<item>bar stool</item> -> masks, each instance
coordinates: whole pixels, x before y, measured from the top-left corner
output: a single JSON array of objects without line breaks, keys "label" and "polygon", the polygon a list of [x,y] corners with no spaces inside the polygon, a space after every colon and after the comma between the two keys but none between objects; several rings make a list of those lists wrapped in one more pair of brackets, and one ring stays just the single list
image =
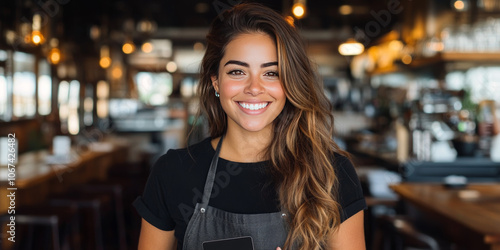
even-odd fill
[{"label": "bar stool", "polygon": [[383,215],[376,219],[379,226],[379,230],[375,236],[375,250],[440,250],[441,248],[437,240],[432,237],[417,230],[412,224],[408,217],[400,215],[393,216]]},{"label": "bar stool", "polygon": [[[78,215],[77,210],[75,206],[63,206],[48,204],[37,204],[39,205],[23,206],[17,209],[15,217],[16,229],[16,241],[11,248],[18,249],[80,249]],[[1,216],[2,225],[8,221],[11,215],[5,215]],[[5,243],[0,243],[1,246]]]},{"label": "bar stool", "polygon": [[[56,215],[15,215],[16,223],[16,232],[15,243],[9,247],[14,250],[23,249],[49,249],[60,250],[61,248],[59,236],[59,227],[58,229],[59,220]],[[8,221],[8,216],[0,216],[0,220],[2,225]],[[48,236],[50,237],[39,237],[41,232]],[[5,242],[0,242],[0,246],[4,246]]]},{"label": "bar stool", "polygon": [[141,218],[135,209],[132,204],[135,199],[142,194],[148,177],[150,168],[147,162],[143,161],[144,162],[135,163],[117,164],[110,168],[107,174],[108,178],[104,182],[120,185],[123,189],[123,196],[124,212],[127,240],[127,244],[130,246],[137,246],[140,232],[141,222]]},{"label": "bar stool", "polygon": [[105,195],[79,195],[68,193],[61,194],[56,194],[49,198],[48,202],[51,204],[55,204],[63,206],[66,205],[71,205],[76,206],[79,215],[80,235],[81,249],[104,250],[103,223],[102,224],[103,217],[102,212],[105,206],[110,203],[110,198]]},{"label": "bar stool", "polygon": [[122,189],[119,185],[107,184],[103,183],[99,184],[94,182],[92,183],[78,185],[64,193],[55,195],[49,201],[61,204],[76,204],[79,208],[82,214],[81,220],[83,228],[82,238],[84,236],[84,249],[127,249],[124,217],[123,210]]},{"label": "bar stool", "polygon": [[80,185],[75,188],[76,192],[83,193],[89,195],[102,195],[104,194],[109,196],[111,201],[109,209],[102,211],[108,213],[108,216],[104,216],[104,220],[108,220],[109,224],[105,225],[110,227],[106,239],[110,239],[109,240],[108,244],[112,245],[115,249],[127,249],[127,245],[126,234],[124,211],[123,204],[123,187],[117,184],[101,182],[90,182],[92,183],[84,184]]}]

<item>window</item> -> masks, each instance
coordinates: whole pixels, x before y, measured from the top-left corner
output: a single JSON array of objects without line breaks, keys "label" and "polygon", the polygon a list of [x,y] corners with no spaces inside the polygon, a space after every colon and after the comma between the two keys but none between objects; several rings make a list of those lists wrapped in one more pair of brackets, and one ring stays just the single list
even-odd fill
[{"label": "window", "polygon": [[59,114],[61,122],[66,121],[68,117],[68,108],[69,84],[67,81],[63,81],[59,83],[58,96],[58,100]]},{"label": "window", "polygon": [[0,66],[0,120],[4,120],[4,121],[8,120],[8,96],[7,81],[6,76],[5,67]]},{"label": "window", "polygon": [[41,115],[46,115],[50,114],[51,110],[52,85],[52,81],[50,71],[50,64],[45,60],[43,59],[39,61],[38,91],[38,113]]},{"label": "window", "polygon": [[152,105],[162,105],[166,104],[168,100],[168,96],[172,93],[173,83],[171,74],[167,73],[140,72],[139,72],[136,76],[135,80],[137,87],[139,96],[139,100],[147,104]]},{"label": "window", "polygon": [[78,111],[80,99],[80,85],[79,81],[75,80],[70,81],[69,89],[68,112],[68,130],[71,134],[75,135],[79,133],[80,128],[79,115]]},{"label": "window", "polygon": [[0,120],[1,120],[5,121],[10,120],[10,107],[9,103],[10,89],[7,83],[7,75],[6,68],[7,60],[8,56],[6,51],[0,50]]},{"label": "window", "polygon": [[16,117],[33,117],[36,111],[35,94],[36,85],[35,64],[35,56],[26,53],[20,52],[15,52],[13,57],[14,61],[13,92],[13,115]]},{"label": "window", "polygon": [[109,96],[109,85],[106,81],[102,80],[97,83],[96,93],[97,97],[96,110],[97,116],[100,118],[106,118],[108,115],[109,104],[108,100]]},{"label": "window", "polygon": [[83,103],[84,109],[84,114],[83,121],[85,125],[86,126],[91,126],[93,123],[93,115],[94,105],[93,90],[93,86],[89,84],[85,88],[85,98]]}]

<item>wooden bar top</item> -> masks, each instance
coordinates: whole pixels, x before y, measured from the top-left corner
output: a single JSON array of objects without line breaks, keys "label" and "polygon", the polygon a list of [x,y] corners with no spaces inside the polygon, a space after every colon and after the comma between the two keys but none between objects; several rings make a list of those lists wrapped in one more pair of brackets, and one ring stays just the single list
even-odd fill
[{"label": "wooden bar top", "polygon": [[476,233],[482,237],[483,243],[492,246],[487,249],[500,249],[500,183],[476,184],[470,184],[461,189],[454,189],[448,188],[441,184],[421,183],[400,183],[402,184],[391,185],[391,187],[401,198],[410,202],[416,205],[427,212],[437,215],[433,218],[443,218],[443,224],[450,221],[459,226]]},{"label": "wooden bar top", "polygon": [[[42,150],[26,153],[19,155],[17,164],[15,164],[15,177],[12,184],[7,178],[7,168],[2,167],[0,177],[0,194],[3,197],[14,188],[16,195],[16,205],[29,204],[35,204],[42,201],[52,193],[61,192],[75,185],[84,183],[96,179],[105,180],[107,176],[107,169],[113,165],[125,161],[129,145],[122,142],[101,142],[90,144],[83,148],[72,147],[69,156],[55,157],[50,154],[49,150]],[[0,204],[0,213],[7,211],[8,204],[3,202]]]}]

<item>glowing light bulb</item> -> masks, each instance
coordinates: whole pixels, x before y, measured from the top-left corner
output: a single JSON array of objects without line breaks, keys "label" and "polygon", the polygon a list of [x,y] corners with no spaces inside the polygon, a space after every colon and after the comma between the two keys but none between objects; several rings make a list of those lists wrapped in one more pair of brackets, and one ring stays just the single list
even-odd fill
[{"label": "glowing light bulb", "polygon": [[61,58],[61,54],[59,49],[57,48],[52,48],[49,53],[49,62],[52,64],[58,64],[60,62]]},{"label": "glowing light bulb", "polygon": [[465,6],[465,3],[463,1],[459,0],[457,1],[455,1],[454,4],[455,9],[460,10],[464,10]]},{"label": "glowing light bulb", "polygon": [[412,62],[412,56],[408,54],[404,55],[401,59],[401,60],[403,63],[408,65],[409,64]]},{"label": "glowing light bulb", "polygon": [[364,50],[364,45],[351,39],[346,42],[340,45],[338,49],[339,53],[344,56],[357,55],[361,54]]},{"label": "glowing light bulb", "polygon": [[100,66],[103,68],[108,68],[111,64],[111,58],[109,57],[102,57],[99,62]]},{"label": "glowing light bulb", "polygon": [[348,5],[343,5],[339,7],[339,13],[342,15],[348,15],[352,14],[353,10],[352,6]]},{"label": "glowing light bulb", "polygon": [[38,45],[44,42],[44,40],[43,36],[40,31],[33,31],[32,34],[31,39],[33,43],[33,44]]},{"label": "glowing light bulb", "polygon": [[172,73],[176,71],[177,69],[177,64],[175,62],[171,61],[172,62],[167,63],[166,67],[167,71],[168,71]]},{"label": "glowing light bulb", "polygon": [[126,54],[130,54],[134,52],[135,50],[135,46],[132,42],[128,41],[129,42],[124,43],[122,47],[122,51]]},{"label": "glowing light bulb", "polygon": [[153,49],[153,45],[149,42],[145,42],[141,47],[141,48],[144,53],[148,53],[152,52]]},{"label": "glowing light bulb", "polygon": [[305,6],[301,3],[297,3],[295,4],[294,5],[292,11],[295,17],[299,19],[303,17],[304,17],[306,10],[305,11]]}]

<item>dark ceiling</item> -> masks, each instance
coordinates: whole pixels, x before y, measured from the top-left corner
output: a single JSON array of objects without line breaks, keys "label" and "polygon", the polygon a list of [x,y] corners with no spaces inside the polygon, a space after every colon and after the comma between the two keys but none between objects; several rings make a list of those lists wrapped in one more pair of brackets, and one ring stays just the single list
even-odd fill
[{"label": "dark ceiling", "polygon": [[[145,0],[141,1],[123,0],[88,0],[84,1],[74,0],[59,0],[69,2],[62,6],[65,17],[65,21],[76,22],[89,22],[98,23],[102,21],[103,16],[106,16],[110,19],[132,18],[136,20],[147,17],[155,20],[160,26],[177,27],[203,27],[208,26],[213,18],[217,16],[218,12],[223,8],[244,1],[242,0],[181,0],[177,1],[169,0]],[[307,6],[310,14],[300,22],[306,27],[311,28],[323,29],[346,24],[359,25],[371,17],[369,11],[372,10],[376,11],[387,7],[386,1],[382,0],[341,0],[335,1],[307,0]],[[264,0],[254,0],[245,2],[259,2],[276,10],[281,13],[287,13],[293,4],[293,0],[280,0],[276,1]],[[348,4],[353,6],[362,8],[361,13],[354,14],[346,17],[339,14],[338,9],[340,5]],[[57,0],[47,0],[56,2]]]},{"label": "dark ceiling", "polygon": [[[71,40],[84,41],[88,38],[91,25],[105,26],[110,30],[122,30],[124,21],[128,19],[136,23],[140,20],[147,18],[156,22],[159,28],[195,28],[208,27],[211,21],[217,16],[221,9],[243,1],[239,0],[147,0],[138,1],[128,0],[19,0],[11,1],[3,0],[0,4],[0,25],[12,29],[16,22],[30,20],[32,15],[37,12],[42,13],[43,17],[56,19],[57,27],[54,28],[57,36],[63,36]],[[305,30],[333,30],[343,28],[363,27],[369,21],[374,19],[373,13],[387,8],[389,0],[343,0],[331,1],[307,0],[308,15],[304,18],[295,22],[297,26]],[[271,1],[257,0],[248,2],[259,2],[274,9],[283,14],[289,14],[294,0]],[[354,7],[352,15],[339,15],[339,6],[348,4]],[[395,16],[391,20],[392,24],[399,18]]]}]

